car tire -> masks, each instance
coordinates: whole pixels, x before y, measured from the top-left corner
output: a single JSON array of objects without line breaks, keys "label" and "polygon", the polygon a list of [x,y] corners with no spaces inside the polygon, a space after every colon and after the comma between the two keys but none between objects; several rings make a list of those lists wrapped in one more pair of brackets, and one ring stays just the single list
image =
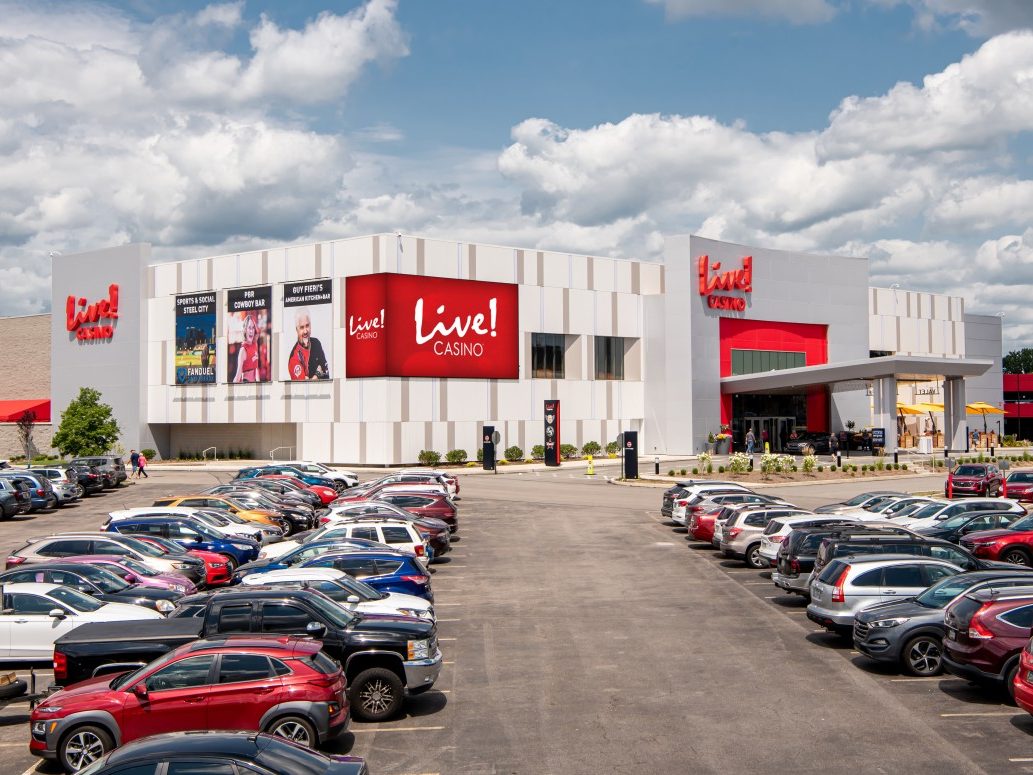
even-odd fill
[{"label": "car tire", "polygon": [[98,759],[114,748],[114,742],[110,734],[104,729],[98,726],[88,725],[75,727],[67,732],[60,741],[57,748],[57,759],[67,773],[76,773]]},{"label": "car tire", "polygon": [[1004,677],[1004,689],[1008,700],[1012,705],[1016,704],[1015,699],[1014,680],[1020,668],[1020,663],[1017,659],[1005,672]]},{"label": "car tire", "polygon": [[231,556],[226,554],[219,555],[226,561],[228,573],[232,576],[238,565],[237,561]]},{"label": "car tire", "polygon": [[377,722],[388,720],[400,711],[404,697],[404,689],[401,679],[391,670],[384,668],[370,668],[360,673],[350,682],[349,693],[353,714],[358,718],[366,721]]},{"label": "car tire", "polygon": [[940,637],[929,634],[924,634],[910,639],[904,646],[901,652],[901,661],[905,672],[912,676],[925,677],[933,677],[943,672],[942,657],[942,641]]},{"label": "car tire", "polygon": [[317,748],[319,740],[315,728],[309,720],[301,716],[295,715],[279,717],[268,725],[265,731],[270,734],[310,748]]},{"label": "car tire", "polygon": [[1022,547],[1011,547],[1001,552],[1000,557],[1001,561],[1029,567],[1033,567],[1033,557],[1028,550]]},{"label": "car tire", "polygon": [[750,568],[760,570],[769,567],[769,564],[760,554],[761,543],[750,544],[746,549],[744,555],[745,564]]}]

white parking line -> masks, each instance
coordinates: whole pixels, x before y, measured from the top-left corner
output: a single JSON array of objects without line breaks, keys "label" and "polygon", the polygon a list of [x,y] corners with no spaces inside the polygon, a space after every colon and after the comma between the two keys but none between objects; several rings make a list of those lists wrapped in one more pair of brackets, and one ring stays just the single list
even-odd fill
[{"label": "white parking line", "polygon": [[966,679],[962,679],[948,676],[934,676],[932,677],[922,677],[902,678],[888,679],[892,682],[911,682],[952,681],[963,681]]},{"label": "white parking line", "polygon": [[461,619],[456,618],[448,619],[444,619],[440,618],[436,620],[438,623],[445,622],[460,622],[463,620]]},{"label": "white parking line", "polygon": [[1018,715],[1027,715],[1025,714],[1020,714],[1014,711],[1006,711],[1004,712],[976,712],[954,713],[943,713],[939,715],[944,718],[961,717],[1012,717]]},{"label": "white parking line", "polygon": [[37,772],[37,766],[42,762],[34,762],[31,766],[21,773],[21,775],[31,775]]},{"label": "white parking line", "polygon": [[1026,763],[1033,762],[1033,757],[1017,757],[1015,758],[1009,758],[1009,762],[1016,763]]},{"label": "white parking line", "polygon": [[438,640],[440,642],[447,642],[456,641],[457,639],[458,638],[450,637],[439,637]]},{"label": "white parking line", "polygon": [[348,730],[354,734],[361,733],[390,732],[432,731],[437,731],[444,730],[445,726],[430,726],[428,727],[386,727],[373,729],[359,728],[353,727]]}]

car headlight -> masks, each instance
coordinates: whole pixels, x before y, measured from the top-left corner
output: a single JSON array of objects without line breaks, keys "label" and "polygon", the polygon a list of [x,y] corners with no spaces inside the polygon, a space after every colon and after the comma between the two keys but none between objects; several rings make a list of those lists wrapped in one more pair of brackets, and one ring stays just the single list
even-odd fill
[{"label": "car headlight", "polygon": [[157,600],[156,603],[156,610],[161,613],[169,613],[175,609],[175,605],[171,601],[167,600]]},{"label": "car headlight", "polygon": [[187,563],[178,562],[173,564],[173,567],[178,570],[185,570],[191,568],[191,564]]},{"label": "car headlight", "polygon": [[231,546],[241,551],[250,551],[253,547],[247,544],[231,543]]},{"label": "car headlight", "polygon": [[891,628],[910,621],[910,617],[897,617],[895,618],[890,618],[871,622],[869,626],[873,628]]},{"label": "car headlight", "polygon": [[211,563],[211,568],[216,569],[226,568],[226,563]]},{"label": "car headlight", "polygon": [[182,585],[175,584],[170,588],[175,592],[182,593],[186,593],[186,587]]},{"label": "car headlight", "polygon": [[408,660],[418,660],[430,658],[430,640],[410,640],[408,643]]},{"label": "car headlight", "polygon": [[[34,709],[39,713],[53,713],[60,712],[63,708],[60,706],[40,706]],[[45,724],[45,722],[34,722],[37,724]]]},{"label": "car headlight", "polygon": [[399,608],[398,613],[403,616],[418,617],[420,616],[420,612],[415,609],[407,608]]}]

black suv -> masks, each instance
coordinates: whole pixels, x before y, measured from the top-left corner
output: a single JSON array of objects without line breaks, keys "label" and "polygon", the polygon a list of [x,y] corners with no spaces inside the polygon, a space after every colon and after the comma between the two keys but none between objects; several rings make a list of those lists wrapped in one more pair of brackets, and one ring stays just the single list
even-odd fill
[{"label": "black suv", "polygon": [[0,477],[0,519],[9,519],[16,515],[29,511],[31,504],[30,486],[26,480]]},{"label": "black suv", "polygon": [[102,491],[105,487],[105,476],[95,467],[90,467],[83,465],[77,465],[69,464],[65,467],[69,478],[75,480],[83,489],[84,494],[91,494]]},{"label": "black suv", "polygon": [[124,462],[120,456],[114,455],[103,455],[77,458],[70,461],[69,465],[78,466],[95,467],[104,479],[104,487],[110,489],[118,486],[124,481],[128,479]]}]

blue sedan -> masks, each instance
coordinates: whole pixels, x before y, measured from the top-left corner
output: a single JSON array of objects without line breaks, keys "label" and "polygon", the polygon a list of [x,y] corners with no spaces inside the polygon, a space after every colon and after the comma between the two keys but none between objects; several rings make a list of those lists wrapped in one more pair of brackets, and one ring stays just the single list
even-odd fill
[{"label": "blue sedan", "polygon": [[330,553],[320,555],[301,564],[300,567],[311,568],[331,568],[343,571],[379,591],[414,595],[433,602],[433,593],[431,587],[431,578],[414,556],[382,551],[370,551],[366,552]]},{"label": "blue sedan", "polygon": [[252,573],[267,572],[291,568],[325,553],[355,550],[385,550],[385,545],[368,539],[337,538],[304,543],[276,557],[255,560],[237,568],[233,578],[234,583],[239,583],[242,578]]}]

